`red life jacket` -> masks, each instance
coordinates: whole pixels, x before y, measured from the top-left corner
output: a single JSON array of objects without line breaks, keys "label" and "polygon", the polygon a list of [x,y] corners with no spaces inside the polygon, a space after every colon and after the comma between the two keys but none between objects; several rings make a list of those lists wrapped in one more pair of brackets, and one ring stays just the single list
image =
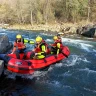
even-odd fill
[{"label": "red life jacket", "polygon": [[60,49],[64,48],[63,47],[63,45],[61,41],[62,40],[55,40],[57,41],[53,44],[52,45],[52,46],[57,48],[57,43],[60,43]]},{"label": "red life jacket", "polygon": [[43,38],[42,42],[46,47],[46,54],[50,54],[50,50],[47,43],[46,43],[44,39]]},{"label": "red life jacket", "polygon": [[43,38],[42,43],[46,46],[48,46],[48,44],[46,43],[44,39]]},{"label": "red life jacket", "polygon": [[[44,40],[42,44],[41,42],[41,44],[36,46],[35,51],[37,53],[42,52],[42,47],[41,49],[42,45],[45,45],[46,49],[46,54],[49,54],[50,52],[50,51],[47,45],[49,44],[46,44],[46,43]],[[44,42],[45,42],[45,43],[44,43]]]},{"label": "red life jacket", "polygon": [[61,37],[60,39],[59,37],[57,41],[61,43],[62,43]]},{"label": "red life jacket", "polygon": [[40,47],[40,45],[37,45],[35,49],[35,53],[37,53],[42,52],[42,51]]},{"label": "red life jacket", "polygon": [[17,47],[19,50],[24,48],[21,47],[25,46],[23,42],[14,42],[14,47]]}]

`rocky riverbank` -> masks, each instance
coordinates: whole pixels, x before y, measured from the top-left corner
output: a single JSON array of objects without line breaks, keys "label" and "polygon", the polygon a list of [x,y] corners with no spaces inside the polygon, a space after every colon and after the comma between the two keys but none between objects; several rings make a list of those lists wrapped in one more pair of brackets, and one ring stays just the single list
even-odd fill
[{"label": "rocky riverbank", "polygon": [[34,25],[36,24],[32,25],[20,25],[16,24],[14,25],[10,25],[4,28],[9,29],[17,29],[22,30],[20,29],[27,30],[33,30],[34,32],[34,30],[38,32],[40,31],[38,30],[43,30],[41,31],[46,32],[50,33],[48,32],[55,33],[61,33],[63,35],[68,35],[79,34],[80,35],[84,32],[90,30],[91,27],[92,29],[94,24],[90,22],[84,23],[86,22],[81,22],[77,23],[60,23],[56,24],[58,23],[54,24],[49,24],[43,25],[45,24]]}]

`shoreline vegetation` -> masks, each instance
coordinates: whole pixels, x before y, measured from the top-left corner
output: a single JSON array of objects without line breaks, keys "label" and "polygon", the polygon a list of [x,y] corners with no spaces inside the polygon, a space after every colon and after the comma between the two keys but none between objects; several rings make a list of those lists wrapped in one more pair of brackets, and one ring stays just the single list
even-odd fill
[{"label": "shoreline vegetation", "polygon": [[[80,31],[84,30],[83,31],[87,28],[83,28],[86,26],[89,28],[90,27],[86,25],[93,25],[92,22],[96,23],[96,0],[60,0],[0,0],[0,20],[1,28],[12,29],[16,29],[31,30],[35,31],[35,30],[39,31],[39,30],[41,31],[53,33],[57,32],[61,32],[64,34],[75,34],[79,26],[80,32],[79,31],[80,35],[82,32]],[[4,25],[5,26],[1,27],[3,23]]]}]

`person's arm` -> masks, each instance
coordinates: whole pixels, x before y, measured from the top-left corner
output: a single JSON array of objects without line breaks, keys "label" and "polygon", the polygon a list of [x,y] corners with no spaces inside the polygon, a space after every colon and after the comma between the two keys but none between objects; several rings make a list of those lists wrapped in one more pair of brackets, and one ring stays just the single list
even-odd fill
[{"label": "person's arm", "polygon": [[12,54],[16,51],[17,47],[16,49],[17,45],[16,47],[16,42],[14,42],[13,47],[13,49],[11,54]]},{"label": "person's arm", "polygon": [[59,54],[60,48],[60,43],[57,43],[57,56]]},{"label": "person's arm", "polygon": [[46,52],[46,46],[44,45],[42,45],[41,48],[43,52]]},{"label": "person's arm", "polygon": [[24,39],[24,44],[28,43],[29,41],[30,40]]},{"label": "person's arm", "polygon": [[34,44],[34,41],[30,40],[29,43],[30,44]]},{"label": "person's arm", "polygon": [[30,44],[34,44],[34,41],[26,39],[24,39],[24,44],[29,43]]},{"label": "person's arm", "polygon": [[25,49],[26,47],[25,43],[24,45],[23,43],[22,49]]}]

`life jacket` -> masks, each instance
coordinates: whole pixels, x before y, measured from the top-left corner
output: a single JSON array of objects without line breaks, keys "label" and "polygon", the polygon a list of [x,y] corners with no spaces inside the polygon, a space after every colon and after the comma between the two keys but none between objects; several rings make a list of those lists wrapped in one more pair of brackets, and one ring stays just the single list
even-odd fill
[{"label": "life jacket", "polygon": [[16,47],[20,50],[24,48],[21,47],[25,46],[24,43],[24,39],[21,40],[21,42],[17,42],[17,38],[14,43],[14,47]]},{"label": "life jacket", "polygon": [[60,39],[59,37],[57,41],[61,43],[62,43],[61,37]]},{"label": "life jacket", "polygon": [[42,45],[45,45],[46,49],[46,52],[44,53],[48,54],[49,51],[47,45],[44,43],[39,44],[41,45],[36,45],[35,49],[35,53],[43,52],[42,51],[42,47],[41,49]]},{"label": "life jacket", "polygon": [[50,54],[50,50],[47,43],[46,43],[44,39],[43,38],[42,42],[46,47],[46,54]]},{"label": "life jacket", "polygon": [[36,45],[35,48],[35,53],[38,53],[42,51],[42,48],[41,50],[40,45]]},{"label": "life jacket", "polygon": [[53,44],[51,45],[56,48],[57,48],[57,43],[60,43],[60,49],[63,49],[63,45],[61,41],[62,40],[55,40],[57,41]]}]

